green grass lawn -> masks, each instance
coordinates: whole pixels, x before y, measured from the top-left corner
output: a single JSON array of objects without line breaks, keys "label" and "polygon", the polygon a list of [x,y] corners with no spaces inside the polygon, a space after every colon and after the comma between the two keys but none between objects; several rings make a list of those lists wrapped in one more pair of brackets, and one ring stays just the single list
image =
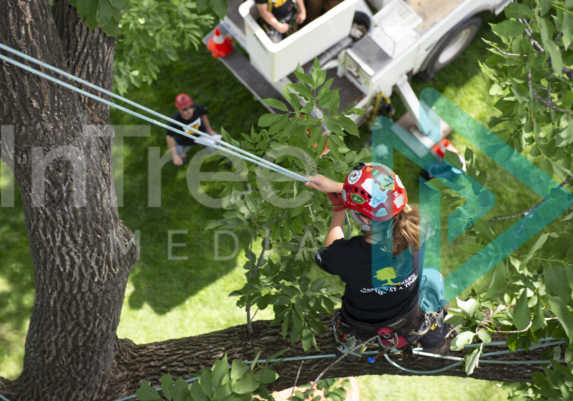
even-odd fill
[{"label": "green grass lawn", "polygon": [[[207,221],[220,218],[223,211],[202,206],[191,196],[187,187],[185,169],[169,163],[162,168],[162,207],[148,207],[148,148],[160,146],[162,155],[167,149],[163,129],[152,127],[150,136],[124,138],[124,206],[120,208],[120,215],[127,226],[139,235],[141,247],[140,259],[133,268],[128,284],[118,334],[139,343],[196,335],[245,323],[245,314],[227,294],[241,287],[244,280],[242,267],[246,260],[243,252],[228,260],[214,261],[214,233],[203,229]],[[266,111],[220,62],[215,59],[204,49],[183,54],[180,62],[167,68],[152,86],[131,90],[127,97],[169,116],[174,113],[174,97],[181,92],[188,92],[198,103],[208,107],[211,124],[216,131],[223,126],[233,135],[248,131]],[[34,298],[33,270],[20,198],[16,193],[16,207],[0,209],[0,376],[16,378],[22,367],[25,336]],[[395,399],[442,400],[502,400],[507,393],[491,382],[445,377],[416,377],[381,376],[359,378],[363,400]],[[477,61],[487,58],[486,46],[478,37],[494,38],[485,23],[471,46],[453,63],[426,84],[415,78],[412,84],[418,94],[424,87],[434,87],[484,125],[495,112],[488,92],[489,84],[479,69]],[[537,203],[538,197],[517,181],[502,171],[485,155],[480,155],[483,166],[490,171],[487,186],[497,197],[497,206],[486,218],[516,213]],[[395,167],[409,191],[412,200],[417,201],[417,180],[419,169],[403,158],[397,157]],[[448,273],[467,259],[456,247],[465,241],[461,238],[447,245],[447,240],[442,241],[443,270]],[[139,125],[143,123],[130,116],[112,110],[112,122],[117,125]],[[231,237],[222,237],[220,253],[227,256],[234,249]],[[173,248],[173,256],[187,260],[168,260],[169,233],[175,231],[171,242],[184,245]],[[367,128],[361,127],[361,139],[350,142],[351,147],[359,148],[369,136]],[[468,145],[461,136],[454,133],[450,137],[461,152]],[[203,170],[226,170],[216,162],[208,162]],[[257,319],[271,318],[268,310],[257,313]],[[475,285],[483,288],[489,280],[486,276]],[[312,274],[318,277],[325,274],[317,269]],[[200,150],[198,146],[191,150],[191,155]],[[9,185],[4,177],[0,185]],[[336,283],[337,278],[330,278],[329,282]],[[500,222],[498,234],[504,227]],[[209,192],[209,183],[203,186]],[[496,21],[492,16],[487,22]]]}]

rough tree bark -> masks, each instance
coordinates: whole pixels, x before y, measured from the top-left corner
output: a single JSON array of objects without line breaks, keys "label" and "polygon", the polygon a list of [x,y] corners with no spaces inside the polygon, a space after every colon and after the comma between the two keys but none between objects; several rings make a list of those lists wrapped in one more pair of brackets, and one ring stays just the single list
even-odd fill
[{"label": "rough tree bark", "polygon": [[[126,339],[118,340],[119,351],[116,358],[118,365],[115,384],[111,387],[116,389],[117,393],[111,394],[109,399],[123,397],[133,394],[142,381],[147,380],[158,385],[158,380],[163,374],[171,373],[174,378],[188,378],[196,376],[202,367],[211,367],[214,361],[223,357],[226,352],[229,359],[253,360],[256,346],[264,351],[262,358],[268,357],[285,348],[292,348],[280,357],[293,357],[333,353],[334,339],[330,322],[330,316],[322,315],[321,320],[327,329],[327,333],[316,338],[320,351],[310,350],[305,354],[299,341],[290,347],[290,341],[282,338],[280,326],[269,327],[270,321],[256,321],[252,323],[254,334],[249,337],[246,325],[236,326],[223,330],[193,337],[170,340],[156,343],[137,345]],[[481,364],[470,378],[494,381],[513,382],[531,382],[531,373],[541,370],[538,365],[511,365]],[[411,375],[392,366],[382,358],[372,365],[364,357],[354,362],[341,362],[326,373],[323,379],[337,377],[390,374],[395,375]],[[453,361],[417,356],[406,358],[399,356],[392,356],[393,360],[402,366],[416,370],[431,370],[440,368],[453,363]],[[293,386],[300,362],[292,361],[280,363],[272,367],[280,376],[277,382],[273,383],[269,390],[276,391]],[[313,381],[323,369],[333,362],[332,358],[305,361],[298,380],[299,385]],[[539,360],[542,350],[537,349],[530,352],[520,352],[495,358],[524,361],[529,360]],[[465,372],[459,366],[437,375],[466,377]],[[507,347],[487,347],[487,352],[507,350]],[[464,357],[465,352],[454,352],[452,356]],[[493,341],[503,340],[503,336],[495,335]]]},{"label": "rough tree bark", "polygon": [[[2,63],[0,77],[1,125],[14,126],[13,170],[21,195],[35,274],[36,296],[25,346],[24,368],[20,377],[8,386],[14,394],[12,400],[100,400],[107,391],[115,350],[116,334],[128,276],[138,254],[133,235],[119,219],[112,173],[111,150],[113,133],[111,129],[108,108],[6,63]],[[113,56],[115,41],[99,29],[89,30],[66,0],[55,0],[52,17],[48,1],[2,0],[0,7],[0,42],[111,90],[113,77]],[[82,195],[85,189],[85,204],[77,208],[75,195]],[[34,177],[40,177],[40,191],[33,191]],[[45,174],[39,169],[41,157],[47,160]]]},{"label": "rough tree bark", "polygon": [[[118,340],[116,335],[127,279],[138,253],[133,234],[119,219],[112,177],[111,147],[112,137],[108,108],[6,63],[0,63],[0,125],[14,127],[14,143],[2,138],[9,159],[3,160],[12,166],[21,193],[36,281],[36,296],[26,343],[23,373],[15,382],[0,378],[0,390],[12,400],[109,400],[134,393],[142,379],[155,381],[165,373],[186,377],[228,353],[230,358],[252,359],[256,345],[261,347],[267,356],[288,346],[276,328],[271,328],[265,321],[253,322],[254,335],[249,337],[244,325],[200,336],[138,346],[127,340]],[[0,5],[0,42],[108,89],[112,88],[114,39],[107,36],[99,29],[89,30],[66,0],[56,0],[51,15],[47,0],[1,0]],[[528,381],[535,367],[487,365],[476,370],[475,378],[499,381]],[[372,365],[362,361],[335,366],[325,377],[373,374],[402,374],[383,361]],[[299,363],[284,363],[276,366],[281,378],[273,386],[274,391],[292,386]],[[319,360],[305,363],[298,383],[310,382],[332,360]],[[402,362],[405,366],[422,370],[440,367],[449,362],[422,358],[412,358]],[[317,340],[322,352],[330,353],[333,345],[331,331]],[[34,155],[50,159],[44,175],[35,170]],[[85,205],[76,208],[75,195],[82,193],[85,183]],[[43,193],[33,192],[34,177],[39,176]],[[297,343],[286,356],[304,355]],[[453,369],[443,374],[465,377],[460,369]],[[514,357],[525,359],[537,356],[522,353]]]}]

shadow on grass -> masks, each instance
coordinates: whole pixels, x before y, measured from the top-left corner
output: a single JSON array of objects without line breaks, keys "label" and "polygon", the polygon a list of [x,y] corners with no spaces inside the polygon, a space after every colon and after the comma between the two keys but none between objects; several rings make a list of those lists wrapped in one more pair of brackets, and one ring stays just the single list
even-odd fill
[{"label": "shadow on grass", "polygon": [[[180,305],[203,288],[235,269],[238,256],[225,260],[215,260],[214,230],[203,230],[208,221],[222,219],[223,210],[203,206],[194,199],[187,186],[186,175],[188,165],[176,166],[170,161],[162,168],[161,207],[148,207],[148,147],[160,147],[162,156],[167,150],[164,128],[152,126],[150,138],[124,138],[124,161],[124,207],[120,208],[120,216],[132,231],[140,231],[141,259],[133,268],[130,279],[135,289],[129,296],[129,306],[134,309],[140,309],[147,303],[156,313],[161,315]],[[228,70],[205,49],[181,54],[181,61],[167,68],[152,86],[139,89],[134,88],[125,96],[167,116],[175,114],[174,100],[177,94],[184,92],[189,94],[196,103],[208,108],[208,115],[212,128],[220,133],[222,125],[234,138],[240,138],[240,133],[250,131],[252,125],[256,125],[259,117],[267,111]],[[141,120],[124,113],[113,110],[111,114],[113,123],[119,125],[142,124]],[[232,236],[220,235],[219,256],[228,256],[233,253],[235,245]],[[202,171],[229,171],[228,167],[219,165],[218,161],[209,161],[202,166]],[[207,193],[214,198],[221,198],[213,190],[213,184],[206,182],[202,186]],[[204,147],[196,144],[187,154],[188,160]],[[172,257],[168,257],[170,231],[172,240]]]}]

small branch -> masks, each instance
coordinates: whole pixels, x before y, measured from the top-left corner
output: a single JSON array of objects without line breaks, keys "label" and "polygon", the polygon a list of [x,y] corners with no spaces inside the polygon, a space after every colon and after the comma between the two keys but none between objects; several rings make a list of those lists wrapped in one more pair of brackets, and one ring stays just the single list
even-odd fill
[{"label": "small branch", "polygon": [[531,69],[530,69],[527,74],[528,85],[532,92],[535,98],[545,105],[547,108],[560,112],[565,113],[569,115],[570,112],[568,111],[553,105],[553,102],[548,102],[539,96],[533,87],[531,75]]},{"label": "small branch", "polygon": [[256,220],[254,217],[253,213],[248,205],[248,203],[245,199],[245,204],[250,214],[253,221],[254,222],[258,232],[261,237],[264,238]]},{"label": "small branch", "polygon": [[523,330],[513,331],[494,331],[495,333],[502,334],[510,334],[523,333],[527,331],[532,325],[532,321],[530,321],[529,325],[524,329]]},{"label": "small branch", "polygon": [[[547,102],[551,103],[551,92],[550,87],[551,89],[551,84],[552,83],[548,82],[547,89]],[[553,111],[550,107],[549,111],[550,115],[551,124],[555,127],[555,124],[553,118]],[[552,72],[551,76],[555,75],[554,74],[554,72]]]},{"label": "small branch", "polygon": [[375,336],[370,339],[364,343],[358,345],[352,349],[343,353],[343,354],[326,368],[323,370],[313,382],[313,383],[309,388],[304,394],[302,398],[303,401],[305,400],[308,393],[315,387],[318,382],[326,372],[337,364],[347,355],[366,345],[376,339],[379,336]]},{"label": "small branch", "polygon": [[269,245],[269,242],[272,231],[269,230],[267,235],[264,241],[263,248],[261,252],[254,270],[251,275],[251,278],[255,278],[257,276],[260,265],[261,265],[264,258],[264,255]]},{"label": "small branch", "polygon": [[[251,306],[249,302],[250,295],[247,295],[246,305],[247,323],[247,330],[249,335],[252,335],[253,333],[252,320],[250,314],[250,306]],[[252,236],[251,238],[249,248],[249,270],[251,277],[252,275],[252,265],[251,256],[250,258],[252,251]]]},{"label": "small branch", "polygon": [[[546,199],[544,199],[534,206],[526,210],[513,215],[494,218],[487,220],[488,222],[496,220],[494,221],[504,220],[528,214],[530,212],[546,201]],[[573,176],[568,176],[559,186],[561,187],[568,183],[572,178],[573,180]]]},{"label": "small branch", "polygon": [[525,55],[521,54],[511,53],[505,52],[498,48],[496,48],[497,51],[504,55],[511,56],[528,57],[529,57],[529,55]]},{"label": "small branch", "polygon": [[294,393],[298,380],[301,370],[302,367],[304,363],[304,360],[302,360],[300,365],[296,376],[294,384],[292,389],[291,396],[290,395],[289,399],[292,400]]}]

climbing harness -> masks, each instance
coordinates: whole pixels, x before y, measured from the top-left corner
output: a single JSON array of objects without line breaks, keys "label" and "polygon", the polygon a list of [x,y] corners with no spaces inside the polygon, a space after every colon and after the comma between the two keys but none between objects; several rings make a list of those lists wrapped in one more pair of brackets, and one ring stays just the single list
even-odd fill
[{"label": "climbing harness", "polygon": [[[364,341],[374,335],[378,335],[378,343],[384,350],[373,357],[368,358],[369,363],[374,363],[377,358],[388,353],[391,350],[399,350],[404,351],[404,356],[412,356],[412,344],[428,333],[435,324],[441,327],[443,318],[443,311],[441,310],[437,313],[425,313],[418,307],[401,317],[385,322],[377,324],[370,324],[353,320],[343,308],[335,311],[332,320],[333,333],[336,341],[339,344],[338,349],[343,351],[349,348],[355,348],[352,344],[356,341]],[[361,350],[363,354],[364,348]]]},{"label": "climbing harness", "polygon": [[[110,96],[162,119],[178,125],[183,129],[177,129],[145,116],[100,97],[92,94],[44,73],[0,54],[0,59],[62,86],[76,92],[112,107],[116,108],[134,116],[159,126],[193,139],[202,145],[215,148],[229,154],[282,174],[291,178],[304,182],[310,181],[308,178],[277,165],[217,138],[211,136],[192,127],[170,118],[134,102],[113,93],[82,79],[25,54],[0,43],[0,49],[9,52],[57,73],[67,78],[83,84],[104,94]],[[193,136],[190,132],[197,134],[199,137]]]}]

